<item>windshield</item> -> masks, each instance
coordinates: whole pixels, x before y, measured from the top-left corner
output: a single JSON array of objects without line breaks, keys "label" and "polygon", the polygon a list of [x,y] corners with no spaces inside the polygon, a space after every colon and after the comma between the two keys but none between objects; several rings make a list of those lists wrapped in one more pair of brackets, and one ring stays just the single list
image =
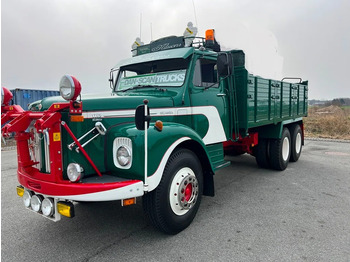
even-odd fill
[{"label": "windshield", "polygon": [[172,59],[168,60],[162,60],[130,65],[126,66],[120,68],[117,80],[115,84],[115,91],[122,91],[128,89],[132,89],[136,87],[164,87],[162,86],[171,87],[179,87],[183,85],[185,78],[189,61],[188,59]]}]

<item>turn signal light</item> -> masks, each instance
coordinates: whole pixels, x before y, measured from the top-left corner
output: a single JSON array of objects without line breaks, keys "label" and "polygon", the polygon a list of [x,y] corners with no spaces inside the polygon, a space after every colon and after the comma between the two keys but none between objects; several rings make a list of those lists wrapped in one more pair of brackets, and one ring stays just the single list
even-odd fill
[{"label": "turn signal light", "polygon": [[58,213],[59,213],[64,216],[71,218],[75,216],[74,207],[75,206],[71,203],[67,202],[58,202],[57,205],[57,209]]},{"label": "turn signal light", "polygon": [[80,115],[71,115],[70,120],[72,122],[83,122],[84,120],[84,116]]},{"label": "turn signal light", "polygon": [[17,194],[18,196],[23,197],[24,192],[24,188],[20,186],[17,186],[16,188]]},{"label": "turn signal light", "polygon": [[162,121],[158,120],[158,122],[157,120],[154,126],[155,127],[157,131],[162,131],[163,127],[163,125]]},{"label": "turn signal light", "polygon": [[123,199],[122,202],[122,206],[126,206],[136,204],[136,198],[131,198],[129,199]]}]

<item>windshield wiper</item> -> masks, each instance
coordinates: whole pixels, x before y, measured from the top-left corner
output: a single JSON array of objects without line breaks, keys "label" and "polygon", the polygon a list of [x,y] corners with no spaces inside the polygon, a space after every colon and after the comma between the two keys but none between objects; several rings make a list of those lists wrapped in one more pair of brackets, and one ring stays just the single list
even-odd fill
[{"label": "windshield wiper", "polygon": [[126,91],[138,89],[143,88],[151,87],[155,87],[157,86],[149,85],[137,85],[135,86],[121,90],[116,90],[116,92],[126,92]]}]

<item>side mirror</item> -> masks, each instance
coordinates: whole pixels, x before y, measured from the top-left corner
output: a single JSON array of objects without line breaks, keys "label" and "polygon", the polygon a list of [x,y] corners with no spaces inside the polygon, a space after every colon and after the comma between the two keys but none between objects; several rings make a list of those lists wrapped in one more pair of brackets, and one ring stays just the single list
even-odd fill
[{"label": "side mirror", "polygon": [[[136,109],[135,116],[135,124],[137,129],[140,130],[145,130],[145,123],[147,120],[147,129],[149,128],[150,120],[151,120],[149,107],[147,106],[148,100],[144,100],[144,104],[143,105],[139,105]],[[145,105],[147,108],[147,115],[145,115]]]},{"label": "side mirror", "polygon": [[218,75],[221,77],[226,77],[232,74],[233,65],[231,53],[219,53],[217,59],[217,67]]},{"label": "side mirror", "polygon": [[113,90],[115,86],[117,80],[119,68],[112,68],[110,72],[110,76],[108,80],[110,83],[110,88]]}]

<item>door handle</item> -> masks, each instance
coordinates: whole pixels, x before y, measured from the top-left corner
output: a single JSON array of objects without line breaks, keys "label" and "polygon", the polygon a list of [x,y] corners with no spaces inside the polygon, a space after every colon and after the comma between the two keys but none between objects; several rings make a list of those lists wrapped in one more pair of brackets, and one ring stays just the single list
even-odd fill
[{"label": "door handle", "polygon": [[217,93],[217,97],[222,97],[227,95],[223,93],[219,93],[218,95]]}]

